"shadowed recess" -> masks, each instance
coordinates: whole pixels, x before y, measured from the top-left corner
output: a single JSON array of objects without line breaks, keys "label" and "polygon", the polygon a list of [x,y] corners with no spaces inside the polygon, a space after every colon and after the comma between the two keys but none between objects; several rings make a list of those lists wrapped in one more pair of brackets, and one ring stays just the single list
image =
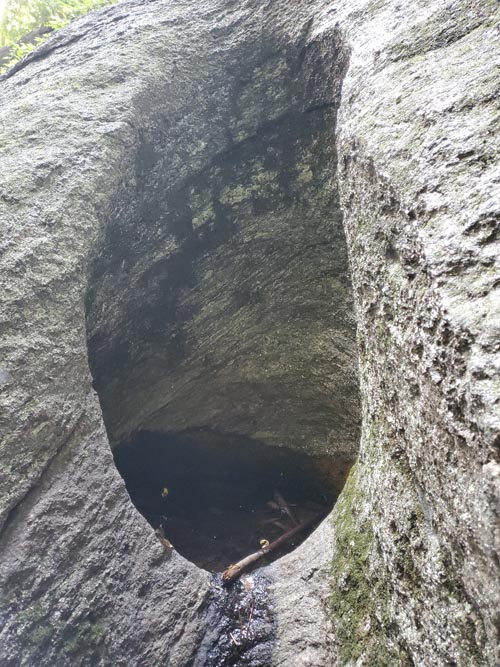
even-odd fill
[{"label": "shadowed recess", "polygon": [[281,549],[260,561],[260,565],[275,559],[301,543],[332,507],[349,466],[347,461],[334,463],[326,457],[312,457],[284,448],[271,448],[245,437],[199,430],[174,434],[139,432],[133,439],[114,448],[115,463],[123,477],[132,500],[137,508],[154,528],[162,528],[167,538],[182,555],[209,571],[221,571],[230,564],[259,549],[263,540],[272,541],[302,522],[314,520],[310,526]]},{"label": "shadowed recess", "polygon": [[[229,75],[231,105],[221,105],[219,122],[232,129],[229,138],[214,137],[213,152],[198,164],[196,143],[185,150],[186,168],[181,178],[174,178],[164,140],[170,121],[160,115],[141,140],[137,150],[134,187],[117,194],[91,268],[86,303],[89,362],[116,464],[126,482],[132,501],[155,529],[161,528],[178,551],[193,562],[213,572],[221,570],[309,519],[320,521],[332,507],[358,450],[360,417],[355,318],[346,241],[339,202],[335,129],[339,89],[317,86],[322,60],[316,46],[306,51],[258,53],[242,61],[240,73]],[[329,71],[343,66],[332,50]],[[287,544],[289,550],[307,535],[306,530]]]}]

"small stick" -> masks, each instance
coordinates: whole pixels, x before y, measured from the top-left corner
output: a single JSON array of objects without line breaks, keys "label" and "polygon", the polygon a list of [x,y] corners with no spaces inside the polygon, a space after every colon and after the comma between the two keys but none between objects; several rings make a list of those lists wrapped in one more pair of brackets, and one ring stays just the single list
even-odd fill
[{"label": "small stick", "polygon": [[255,598],[252,598],[251,606],[249,616],[247,622],[243,631],[245,638],[249,639],[248,638],[248,633],[250,626],[250,624],[252,620],[254,608]]},{"label": "small stick", "polygon": [[274,493],[274,499],[279,508],[280,512],[288,517],[293,525],[298,525],[298,522],[292,512],[290,506],[281,494],[277,490]]},{"label": "small stick", "polygon": [[252,564],[272,552],[278,549],[296,535],[312,525],[322,517],[324,513],[320,513],[313,516],[288,531],[271,543],[244,558],[237,563],[229,566],[223,573],[222,577],[224,585],[228,585],[240,576],[241,573]]},{"label": "small stick", "polygon": [[237,641],[232,633],[233,632],[229,632],[231,639],[236,646],[241,646],[241,643]]}]

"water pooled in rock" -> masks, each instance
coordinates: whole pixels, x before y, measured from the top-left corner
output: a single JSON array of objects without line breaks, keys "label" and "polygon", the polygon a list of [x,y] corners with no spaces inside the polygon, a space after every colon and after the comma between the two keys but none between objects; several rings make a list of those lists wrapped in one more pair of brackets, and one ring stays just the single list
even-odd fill
[{"label": "water pooled in rock", "polygon": [[[240,436],[216,434],[212,432],[192,431],[179,434],[138,433],[133,439],[114,448],[116,466],[124,478],[131,498],[138,509],[154,528],[161,527],[168,539],[181,554],[198,565],[212,572],[220,571],[260,548],[263,540],[271,542],[301,522],[317,516],[319,521],[333,505],[336,496],[327,473],[332,463],[324,459],[315,459],[285,448],[269,447]],[[281,550],[269,555],[267,562],[291,550],[306,538],[314,527],[314,522],[310,528],[294,538]]]}]

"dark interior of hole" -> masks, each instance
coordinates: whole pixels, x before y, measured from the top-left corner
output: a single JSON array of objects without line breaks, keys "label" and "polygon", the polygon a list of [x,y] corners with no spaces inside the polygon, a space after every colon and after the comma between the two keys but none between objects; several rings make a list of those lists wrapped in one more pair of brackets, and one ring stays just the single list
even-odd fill
[{"label": "dark interior of hole", "polygon": [[[260,540],[272,541],[294,526],[293,520],[299,523],[316,516],[318,520],[281,550],[260,561],[259,566],[291,550],[304,540],[332,507],[337,493],[325,480],[323,473],[328,463],[285,448],[268,447],[244,437],[192,432],[168,435],[141,431],[127,442],[114,447],[115,463],[125,482],[133,503],[154,528],[162,527],[167,537],[179,553],[194,563],[210,571],[220,571],[260,548]],[[288,505],[292,515],[292,520],[282,505],[281,498]],[[347,465],[339,474],[343,477],[347,470]]]},{"label": "dark interior of hole", "polygon": [[[261,97],[268,89],[262,70],[250,68],[244,80],[257,81],[256,96],[248,101],[254,134],[224,147],[214,129],[213,140],[218,152],[205,162],[188,150],[181,177],[173,177],[164,143],[172,128],[159,125],[144,131],[149,140],[140,151],[136,187],[128,188],[106,224],[106,236],[93,266],[86,303],[89,361],[118,468],[138,509],[156,529],[160,525],[181,555],[210,570],[220,570],[257,549],[262,539],[272,541],[289,528],[288,518],[273,506],[277,492],[285,498],[299,521],[328,511],[341,487],[357,447],[358,393],[354,321],[347,252],[336,184],[335,107],[301,99],[303,87],[294,65],[284,81],[279,74],[261,111]],[[351,458],[338,464],[332,457],[310,458],[296,451],[322,452],[338,450]],[[227,109],[229,126],[238,127],[239,102]],[[227,432],[260,434],[269,446]],[[275,118],[280,89],[290,101]],[[220,432],[180,431],[204,425]],[[246,108],[242,124],[244,137],[249,130]],[[130,442],[120,442],[124,435],[136,431]],[[292,449],[279,448],[272,443],[287,443]],[[144,431],[176,431],[168,435]],[[234,94],[241,94],[239,77]]]}]

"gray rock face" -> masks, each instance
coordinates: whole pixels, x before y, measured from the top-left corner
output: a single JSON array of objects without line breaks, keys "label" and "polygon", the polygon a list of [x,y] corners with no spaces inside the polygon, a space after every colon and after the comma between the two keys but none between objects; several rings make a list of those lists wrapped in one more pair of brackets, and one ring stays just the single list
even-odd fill
[{"label": "gray rock face", "polygon": [[335,178],[335,111],[344,60],[328,53],[334,87],[315,88],[317,48],[306,48],[302,21],[288,37],[257,4],[195,8],[167,2],[153,5],[131,2],[83,19],[58,35],[2,83],[2,219],[5,225],[3,268],[6,290],[3,347],[5,413],[15,428],[6,428],[2,448],[6,492],[2,499],[6,526],[1,549],[6,588],[2,648],[6,664],[189,664],[207,631],[203,609],[209,607],[209,575],[174,555],[170,559],[130,502],[113,465],[88,367],[86,346],[109,437],[115,442],[139,429],[172,431],[198,427],[250,436],[270,445],[285,445],[350,461],[358,448],[358,392],[352,297]]},{"label": "gray rock face", "polygon": [[[498,582],[500,468],[498,464],[498,353],[499,349],[498,238],[500,184],[498,178],[499,120],[498,77],[493,74],[499,51],[498,4],[488,2],[478,6],[457,2],[443,7],[417,3],[403,13],[401,8],[354,21],[349,28],[349,42],[357,44],[344,83],[339,138],[341,196],[356,294],[364,420],[361,458],[351,499],[351,518],[339,510],[337,530],[350,521],[372,535],[370,543],[357,545],[369,564],[364,570],[373,593],[367,597],[365,609],[339,623],[340,635],[352,637],[342,653],[372,664],[380,649],[376,638],[380,628],[388,664],[497,665],[500,590]],[[342,562],[352,548],[340,540],[335,571],[337,612],[348,592]],[[369,41],[368,34],[377,35],[377,44]]]},{"label": "gray rock face", "polygon": [[[2,332],[0,341],[1,471],[2,665],[208,665],[215,632],[209,574],[164,548],[132,505],[115,467],[109,446],[141,429],[169,432],[197,428],[248,436],[271,446],[285,445],[344,464],[355,457],[359,441],[358,352],[363,416],[360,458],[332,515],[299,549],[265,570],[274,637],[224,664],[241,665],[495,665],[499,613],[498,318],[498,105],[498,3],[411,3],[357,1],[333,6],[325,2],[229,2],[160,2],[125,2],[85,17],[57,34],[0,83],[0,181]],[[359,329],[355,345],[353,300]]]}]

